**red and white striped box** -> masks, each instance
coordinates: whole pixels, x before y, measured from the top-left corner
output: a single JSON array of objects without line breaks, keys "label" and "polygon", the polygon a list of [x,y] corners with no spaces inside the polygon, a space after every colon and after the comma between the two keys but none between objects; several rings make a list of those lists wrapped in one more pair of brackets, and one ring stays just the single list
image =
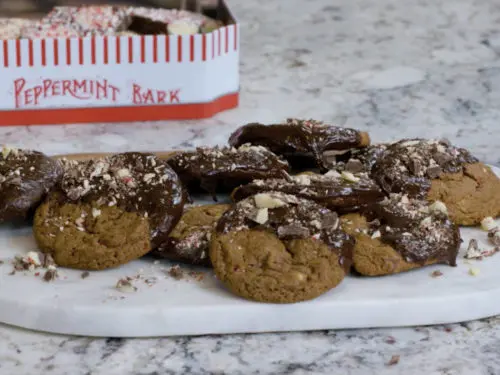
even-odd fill
[{"label": "red and white striped box", "polygon": [[210,117],[218,112],[236,107],[238,103],[239,81],[239,26],[223,2],[223,8],[229,19],[225,26],[207,34],[185,35],[146,35],[98,36],[78,38],[61,38],[0,40],[0,125],[60,124],[71,123],[147,121],[170,119],[193,119]]}]

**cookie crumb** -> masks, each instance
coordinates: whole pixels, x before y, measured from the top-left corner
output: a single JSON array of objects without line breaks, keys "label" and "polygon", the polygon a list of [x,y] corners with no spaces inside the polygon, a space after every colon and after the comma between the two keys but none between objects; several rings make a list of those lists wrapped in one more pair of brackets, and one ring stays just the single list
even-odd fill
[{"label": "cookie crumb", "polygon": [[129,279],[130,278],[125,278],[118,280],[118,281],[115,287],[115,288],[121,292],[126,293],[132,293],[137,291],[137,287],[133,286],[133,285]]},{"label": "cookie crumb", "polygon": [[84,271],[81,275],[81,279],[85,279],[90,276],[90,273],[88,271]]},{"label": "cookie crumb", "polygon": [[443,274],[440,270],[436,270],[431,273],[431,277],[436,278],[442,276]]},{"label": "cookie crumb", "polygon": [[392,366],[398,364],[400,360],[400,355],[393,355],[387,364],[387,366]]},{"label": "cookie crumb", "polygon": [[177,280],[180,280],[184,278],[184,273],[178,264],[174,266],[172,266],[167,272],[169,276]]}]

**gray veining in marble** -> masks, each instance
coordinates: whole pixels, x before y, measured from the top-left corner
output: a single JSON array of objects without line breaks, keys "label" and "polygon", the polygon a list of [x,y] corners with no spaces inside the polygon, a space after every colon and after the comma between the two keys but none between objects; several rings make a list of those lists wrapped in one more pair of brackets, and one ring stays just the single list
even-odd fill
[{"label": "gray veining in marble", "polygon": [[[368,130],[376,141],[415,136],[444,137],[471,150],[486,162],[500,165],[500,1],[490,0],[228,0],[242,24],[241,107],[208,120],[164,123],[110,124],[0,128],[2,143],[40,149],[51,154],[71,152],[142,150],[156,150],[222,143],[236,126],[249,121],[279,121],[286,117],[309,117]],[[140,340],[113,340],[59,337],[0,326],[0,374],[68,374],[72,375],[153,374],[390,374],[461,375],[500,374],[500,320],[493,318],[489,320],[445,327],[254,335]],[[398,364],[388,365],[392,357],[400,355]]]}]

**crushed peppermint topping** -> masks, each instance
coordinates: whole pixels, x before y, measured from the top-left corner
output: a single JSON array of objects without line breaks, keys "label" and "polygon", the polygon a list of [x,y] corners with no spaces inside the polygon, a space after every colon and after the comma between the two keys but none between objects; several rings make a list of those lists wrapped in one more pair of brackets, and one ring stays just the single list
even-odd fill
[{"label": "crushed peppermint topping", "polygon": [[432,258],[440,257],[447,261],[451,259],[451,254],[457,254],[460,242],[458,229],[449,219],[447,215],[443,210],[434,208],[428,201],[410,198],[406,195],[394,193],[376,205],[374,211],[377,219],[371,222],[368,234],[375,238],[381,238],[383,242],[388,242],[409,261],[423,261]]},{"label": "crushed peppermint topping", "polygon": [[420,188],[413,194],[417,197],[424,197],[430,186],[430,180],[436,179],[440,177],[442,173],[454,173],[461,172],[465,164],[477,162],[477,159],[470,154],[467,150],[455,147],[446,141],[440,140],[410,139],[412,140],[402,140],[391,145],[384,151],[375,165],[373,171],[374,176],[384,188],[387,192],[396,191],[404,191],[408,184],[412,186],[416,185]]},{"label": "crushed peppermint topping", "polygon": [[223,233],[251,229],[260,225],[274,230],[280,239],[305,238],[315,238],[326,237],[338,228],[339,220],[337,214],[311,201],[298,198],[294,196],[278,192],[268,192],[247,198],[239,202],[222,216],[217,226],[217,231]]},{"label": "crushed peppermint topping", "polygon": [[325,174],[301,174],[284,178],[273,178],[262,180],[255,180],[243,186],[239,189],[241,194],[245,196],[249,193],[269,191],[281,191],[284,193],[298,195],[304,198],[313,199],[323,197],[327,197],[331,195],[340,196],[352,195],[355,194],[355,189],[361,189],[365,191],[373,191],[383,197],[383,194],[377,184],[365,173],[358,173],[346,178],[346,176],[332,170]]}]

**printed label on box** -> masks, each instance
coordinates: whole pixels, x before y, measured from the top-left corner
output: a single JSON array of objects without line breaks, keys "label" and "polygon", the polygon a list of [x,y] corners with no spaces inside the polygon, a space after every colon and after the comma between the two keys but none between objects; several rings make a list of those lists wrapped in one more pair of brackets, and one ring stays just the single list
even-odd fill
[{"label": "printed label on box", "polygon": [[[220,110],[236,106],[238,98],[239,80],[239,48],[238,25],[228,25],[211,33],[184,36],[160,35],[134,36],[111,36],[84,38],[25,40],[5,40],[0,42],[0,76],[2,83],[0,90],[0,124],[20,123],[20,114],[29,115],[35,112],[42,112],[59,123],[66,122],[72,112],[81,116],[84,109],[87,117],[91,109],[99,109],[101,116],[105,108],[121,111],[122,118],[128,110],[135,118],[141,118],[135,113],[151,107],[150,116],[144,120],[162,118],[159,107],[166,111],[163,118],[187,118],[206,117]],[[56,116],[54,110],[65,110],[65,115],[61,112]]]}]

